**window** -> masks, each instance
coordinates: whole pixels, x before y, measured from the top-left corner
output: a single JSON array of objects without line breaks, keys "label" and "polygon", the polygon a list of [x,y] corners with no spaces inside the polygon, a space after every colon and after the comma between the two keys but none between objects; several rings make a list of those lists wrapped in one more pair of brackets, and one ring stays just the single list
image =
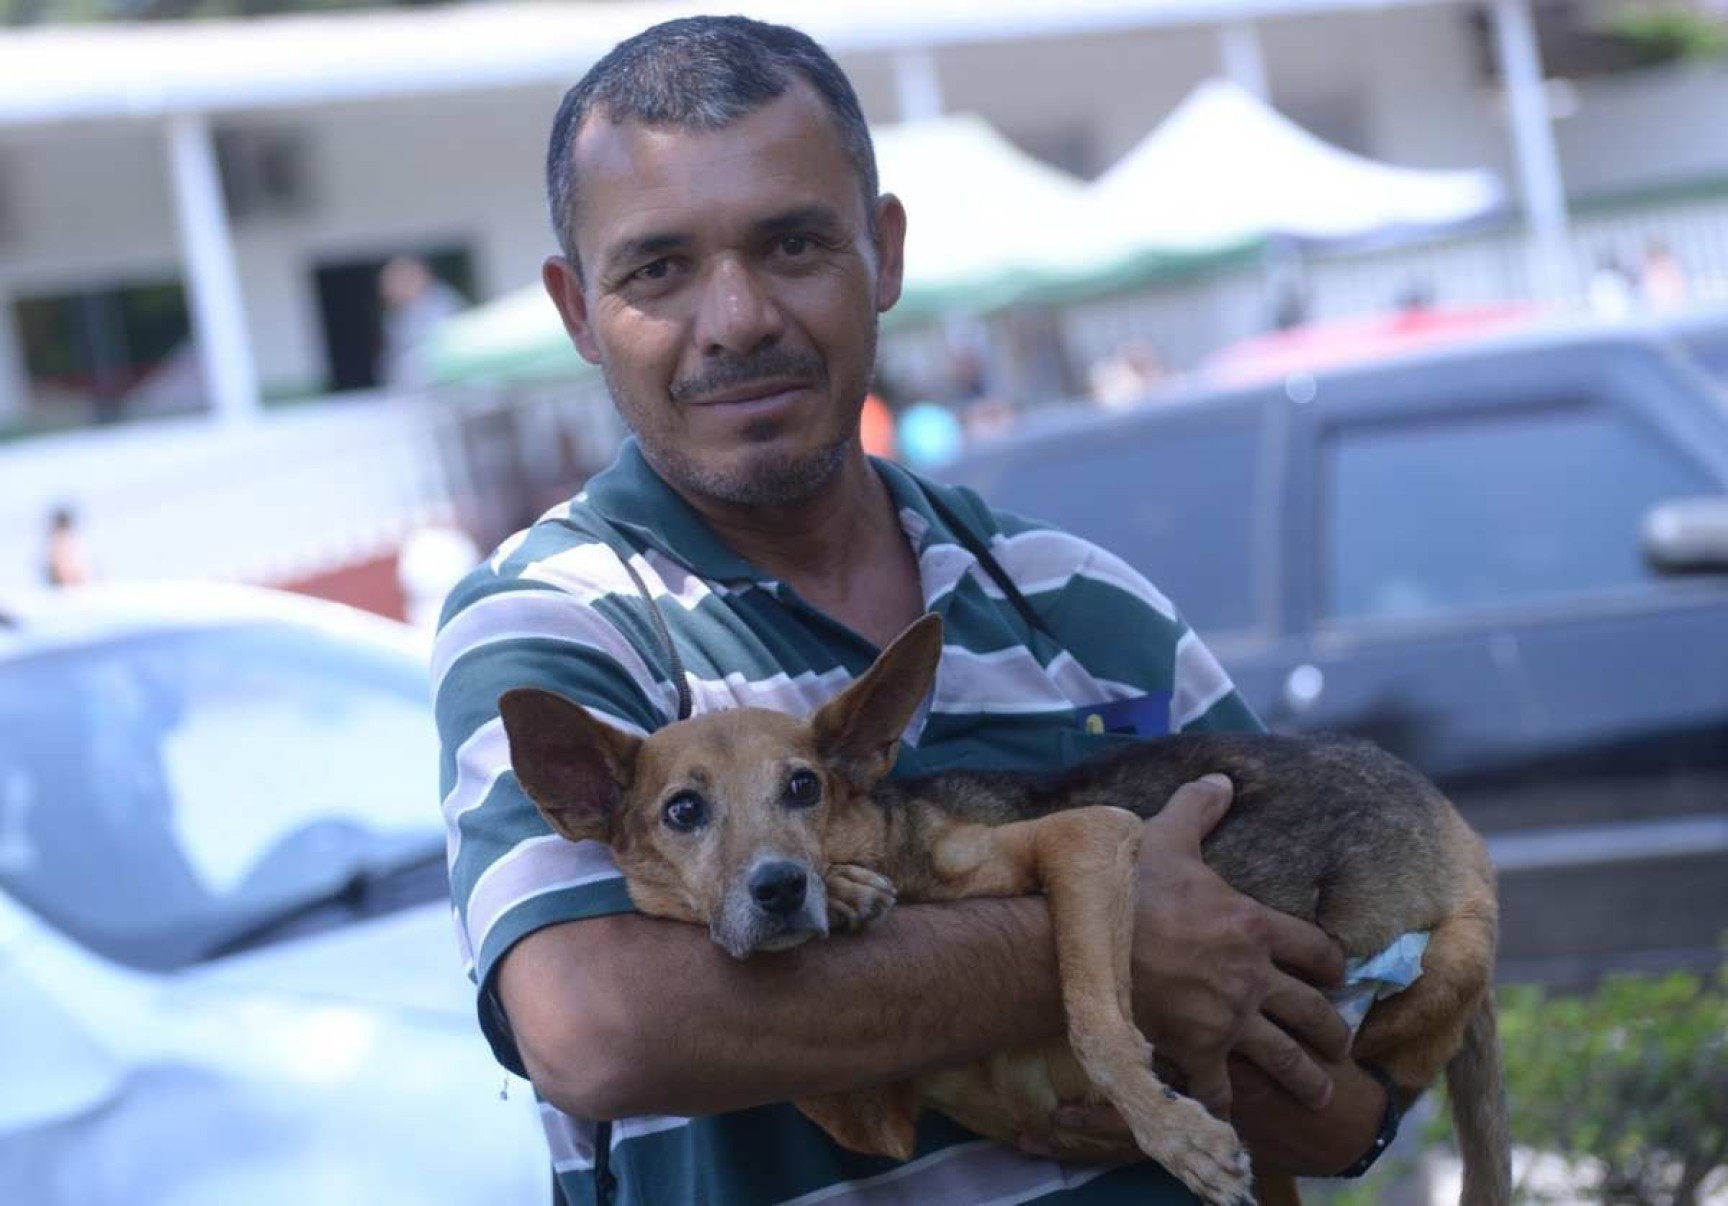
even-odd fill
[{"label": "window", "polygon": [[41,418],[109,422],[151,414],[195,411],[206,405],[199,368],[191,347],[191,330],[184,291],[177,280],[139,284],[101,285],[66,293],[25,298],[16,301],[16,312],[33,407]]},{"label": "window", "polygon": [[980,490],[993,504],[1081,535],[1125,559],[1168,596],[1202,635],[1246,630],[1257,621],[1253,518],[1257,507],[1261,430],[1258,409],[1236,408],[1209,413],[1172,414],[1108,428],[1107,433],[1030,452]]},{"label": "window", "polygon": [[1321,453],[1324,614],[1332,618],[1415,617],[1474,607],[1583,595],[1635,584],[1652,576],[1640,559],[1639,530],[1646,509],[1665,499],[1714,489],[1702,472],[1633,418],[1607,406],[1572,404],[1408,422],[1349,425],[1330,432]]},{"label": "window", "polygon": [[443,850],[443,836],[435,808],[437,747],[421,662],[295,628],[260,625],[158,634],[56,650],[0,665],[0,886],[79,940],[135,966],[170,966],[198,956],[206,939],[242,929],[259,913],[330,887],[405,850]]}]

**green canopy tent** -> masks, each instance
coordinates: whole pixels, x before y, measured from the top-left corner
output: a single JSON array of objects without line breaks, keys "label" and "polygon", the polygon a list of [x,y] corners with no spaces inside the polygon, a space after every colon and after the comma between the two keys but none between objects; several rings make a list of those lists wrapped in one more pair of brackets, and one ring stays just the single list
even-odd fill
[{"label": "green canopy tent", "polygon": [[[1132,236],[1095,220],[1084,183],[1021,152],[978,116],[958,115],[878,129],[874,134],[882,189],[899,195],[909,213],[904,296],[886,321],[899,325],[951,314],[985,314],[1023,302],[1064,302],[1254,257],[1263,243],[1255,236],[1221,242]],[[449,320],[438,332],[430,355],[437,384],[517,383],[570,378],[595,371],[574,352],[549,300],[537,283]]]},{"label": "green canopy tent", "polygon": [[428,357],[433,384],[443,386],[492,383],[519,384],[570,379],[599,371],[581,358],[569,340],[557,312],[541,285],[537,282],[444,321],[433,336]]}]

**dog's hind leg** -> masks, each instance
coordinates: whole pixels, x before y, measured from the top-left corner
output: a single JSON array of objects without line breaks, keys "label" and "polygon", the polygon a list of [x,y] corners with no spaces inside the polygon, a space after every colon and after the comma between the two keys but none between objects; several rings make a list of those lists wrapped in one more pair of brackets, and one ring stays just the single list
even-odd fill
[{"label": "dog's hind leg", "polygon": [[1070,1044],[1085,1073],[1128,1123],[1139,1146],[1209,1204],[1251,1202],[1249,1159],[1234,1131],[1193,1100],[1168,1089],[1151,1070],[1152,1048],[1135,1026],[1127,1005],[1132,933],[1132,901],[1141,822],[1126,810],[1091,806],[998,827],[958,827],[943,836],[934,853],[934,865],[944,881],[943,896],[1003,895],[1041,889],[1049,901]]},{"label": "dog's hind leg", "polygon": [[1464,1202],[1471,1206],[1503,1206],[1511,1200],[1510,1142],[1506,1111],[1503,1070],[1496,1028],[1491,984],[1496,942],[1497,909],[1491,895],[1475,897],[1433,929],[1423,960],[1423,974],[1406,990],[1373,1006],[1351,1052],[1357,1059],[1381,1065],[1397,1087],[1405,1106],[1445,1068],[1454,1125],[1464,1163]]},{"label": "dog's hind leg", "polygon": [[1461,1042],[1465,1025],[1491,985],[1496,945],[1497,910],[1491,897],[1470,900],[1433,928],[1422,961],[1422,974],[1405,990],[1373,1006],[1353,1045],[1353,1057],[1381,1065],[1396,1084],[1412,1093],[1422,1090],[1437,1077]]}]

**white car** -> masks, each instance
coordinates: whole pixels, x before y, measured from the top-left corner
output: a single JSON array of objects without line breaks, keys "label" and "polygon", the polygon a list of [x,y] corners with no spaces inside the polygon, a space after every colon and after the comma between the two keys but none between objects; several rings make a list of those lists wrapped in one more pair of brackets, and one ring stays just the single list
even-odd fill
[{"label": "white car", "polygon": [[475,1022],[473,990],[459,967],[446,884],[423,636],[406,627],[337,606],[266,591],[203,585],[74,591],[0,602],[0,1199],[23,1206],[348,1206],[545,1205],[550,1174],[530,1088],[495,1065]]}]

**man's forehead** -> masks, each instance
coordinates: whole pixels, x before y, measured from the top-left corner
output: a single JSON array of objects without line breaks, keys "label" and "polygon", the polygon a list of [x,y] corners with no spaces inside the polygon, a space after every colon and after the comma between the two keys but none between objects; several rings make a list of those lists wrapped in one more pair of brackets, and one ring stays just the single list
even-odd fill
[{"label": "man's forehead", "polygon": [[756,184],[836,198],[857,194],[856,172],[847,155],[835,121],[813,89],[799,81],[782,94],[721,128],[697,129],[648,124],[634,119],[615,121],[602,112],[591,115],[577,134],[572,156],[578,181],[580,221],[595,218],[606,227],[658,203],[702,205],[709,196]]}]

